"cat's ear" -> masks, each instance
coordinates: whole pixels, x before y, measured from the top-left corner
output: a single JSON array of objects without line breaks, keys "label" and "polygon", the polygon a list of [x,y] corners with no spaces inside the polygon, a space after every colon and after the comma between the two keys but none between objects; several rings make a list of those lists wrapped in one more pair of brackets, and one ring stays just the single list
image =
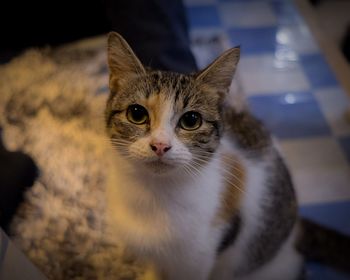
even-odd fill
[{"label": "cat's ear", "polygon": [[140,75],[145,74],[145,70],[141,63],[134,53],[131,48],[128,44],[122,37],[122,36],[115,32],[110,32],[108,35],[108,63],[110,74],[110,82],[116,83],[119,85],[128,78],[134,75]]},{"label": "cat's ear", "polygon": [[240,56],[240,47],[236,47],[230,49],[226,51],[219,57],[203,70],[198,73],[196,79],[201,85],[205,85],[214,88],[220,92],[227,92],[231,84]]}]

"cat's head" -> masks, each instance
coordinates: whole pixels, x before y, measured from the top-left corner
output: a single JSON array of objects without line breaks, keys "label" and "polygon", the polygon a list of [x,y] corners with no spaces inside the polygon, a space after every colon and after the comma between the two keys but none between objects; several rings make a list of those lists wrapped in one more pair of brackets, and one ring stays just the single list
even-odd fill
[{"label": "cat's head", "polygon": [[108,39],[108,61],[110,73],[110,94],[105,111],[107,131],[114,147],[123,157],[138,169],[155,175],[164,176],[176,171],[190,172],[203,166],[212,156],[219,144],[223,129],[222,111],[223,101],[229,89],[239,58],[239,48],[234,48],[227,51],[201,72],[187,75],[170,72],[147,70],[140,62],[124,39],[119,34],[111,32]]}]

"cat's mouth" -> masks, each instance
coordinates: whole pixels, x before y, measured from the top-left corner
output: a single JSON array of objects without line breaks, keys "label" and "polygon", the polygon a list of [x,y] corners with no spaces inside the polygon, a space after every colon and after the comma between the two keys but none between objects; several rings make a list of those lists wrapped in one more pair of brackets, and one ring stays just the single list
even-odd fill
[{"label": "cat's mouth", "polygon": [[160,174],[166,173],[174,169],[174,165],[167,163],[162,160],[158,159],[158,160],[147,162],[145,163],[146,167],[150,169],[155,172],[155,173]]}]

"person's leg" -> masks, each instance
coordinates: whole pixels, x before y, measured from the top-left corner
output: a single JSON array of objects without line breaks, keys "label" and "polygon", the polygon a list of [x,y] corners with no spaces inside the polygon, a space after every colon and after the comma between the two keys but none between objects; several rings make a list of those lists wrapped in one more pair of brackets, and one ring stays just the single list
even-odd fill
[{"label": "person's leg", "polygon": [[197,70],[197,68],[194,57],[191,52],[185,10],[184,6],[181,0],[174,0],[170,1],[164,0],[135,0],[125,1],[105,0],[108,18],[111,24],[113,30],[118,32],[125,38],[141,61],[146,66],[158,69],[189,73]]},{"label": "person's leg", "polygon": [[0,227],[4,229],[5,232],[9,233],[9,227],[13,217],[15,214],[18,207],[23,200],[23,196],[25,191],[28,187],[32,186],[38,174],[38,169],[32,158],[21,152],[10,152],[6,150],[2,143],[1,136],[1,127],[0,130]]}]

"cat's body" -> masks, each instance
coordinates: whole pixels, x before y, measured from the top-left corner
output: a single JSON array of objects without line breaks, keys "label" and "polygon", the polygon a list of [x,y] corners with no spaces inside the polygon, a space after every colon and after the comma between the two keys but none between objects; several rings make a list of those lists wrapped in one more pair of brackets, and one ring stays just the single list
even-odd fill
[{"label": "cat's body", "polygon": [[[156,264],[161,269],[174,276],[165,279],[206,279],[211,270],[215,267],[212,279],[236,279],[232,275],[242,275],[260,268],[260,264],[266,262],[273,269],[268,269],[266,277],[252,278],[247,279],[279,279],[281,273],[287,275],[282,279],[296,279],[300,271],[301,259],[297,254],[291,241],[295,238],[295,233],[287,243],[295,219],[295,213],[291,212],[288,218],[280,207],[280,203],[272,200],[281,199],[280,195],[273,197],[263,182],[267,182],[268,178],[266,170],[271,165],[266,162],[251,162],[247,160],[241,161],[245,167],[245,178],[250,178],[245,184],[240,204],[230,206],[239,208],[238,212],[232,215],[233,220],[236,214],[240,215],[241,222],[233,225],[226,212],[222,212],[223,195],[231,186],[223,179],[228,177],[220,167],[220,161],[214,160],[207,167],[199,178],[189,179],[186,183],[179,178],[179,184],[167,181],[159,181],[129,173],[125,169],[126,162],[116,162],[116,171],[112,176],[113,180],[109,187],[107,194],[110,205],[108,214],[113,218],[115,231],[135,253]],[[233,230],[238,231],[235,239],[231,246],[219,253],[220,244],[231,226],[237,226]],[[225,156],[232,155],[233,147],[229,147],[232,153],[225,152]],[[287,247],[278,255],[285,242]],[[264,204],[270,206],[270,209],[264,209]],[[123,187],[116,188],[116,183]],[[268,220],[275,217],[276,221]],[[273,259],[274,264],[270,263]]]},{"label": "cat's body", "polygon": [[125,246],[154,267],[160,279],[200,279],[283,279],[296,279],[301,272],[302,258],[295,252],[294,243],[296,237],[297,215],[296,200],[288,172],[269,136],[260,123],[247,113],[236,113],[233,108],[225,108],[224,99],[238,61],[239,49],[231,49],[199,74],[187,75],[145,70],[120,35],[112,33],[109,38],[109,55],[111,96],[108,100],[106,114],[107,130],[115,147],[115,152],[107,194],[107,210],[112,232],[124,242]]}]

